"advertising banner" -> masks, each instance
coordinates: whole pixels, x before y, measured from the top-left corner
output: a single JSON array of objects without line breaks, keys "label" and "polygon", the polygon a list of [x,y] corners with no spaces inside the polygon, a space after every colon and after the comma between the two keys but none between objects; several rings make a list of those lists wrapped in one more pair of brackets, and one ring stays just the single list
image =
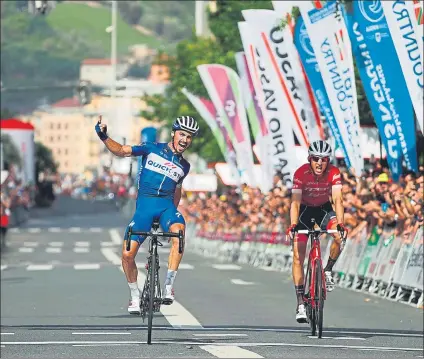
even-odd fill
[{"label": "advertising banner", "polygon": [[343,19],[336,19],[337,3],[329,0],[322,8],[315,8],[310,1],[303,1],[298,3],[307,32],[310,38],[331,106],[348,153],[356,173],[361,173],[364,167],[364,163],[360,147],[360,134],[357,98],[352,54],[349,47],[348,34],[344,30]]},{"label": "advertising banner", "polygon": [[371,2],[362,0],[353,2],[353,15],[347,14],[350,25],[354,50],[365,91],[386,150],[393,177],[397,180],[402,171],[401,166],[402,156],[408,169],[418,171],[416,148],[416,140],[415,125],[413,115],[413,108],[401,67],[380,1]]}]

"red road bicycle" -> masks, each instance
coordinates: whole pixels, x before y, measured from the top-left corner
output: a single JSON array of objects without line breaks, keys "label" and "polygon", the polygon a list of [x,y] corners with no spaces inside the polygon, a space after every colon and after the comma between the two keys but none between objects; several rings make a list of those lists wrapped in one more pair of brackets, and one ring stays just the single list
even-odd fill
[{"label": "red road bicycle", "polygon": [[[304,286],[305,290],[304,301],[312,336],[317,335],[319,339],[322,337],[323,321],[324,302],[327,296],[324,271],[322,263],[319,237],[323,234],[328,234],[337,233],[337,230],[323,230],[319,229],[307,230],[300,230],[296,233],[307,235],[311,242],[311,248],[309,253],[307,269],[304,281]],[[342,241],[344,242],[346,238],[346,234]],[[316,222],[312,219],[313,224]]]}]

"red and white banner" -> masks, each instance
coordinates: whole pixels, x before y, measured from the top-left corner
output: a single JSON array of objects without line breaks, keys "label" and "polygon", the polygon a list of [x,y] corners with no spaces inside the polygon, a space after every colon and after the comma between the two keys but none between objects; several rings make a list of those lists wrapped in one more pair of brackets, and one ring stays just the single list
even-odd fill
[{"label": "red and white banner", "polygon": [[414,22],[417,22],[412,2],[408,2],[398,1],[381,1],[381,4],[399,60],[413,106],[422,132],[424,133],[423,123],[424,119],[424,109],[423,102],[424,96],[423,61],[423,38],[418,36],[418,31],[415,30]]},{"label": "red and white banner", "polygon": [[[238,52],[235,57],[238,71],[240,76],[242,87],[244,102],[248,116],[251,130],[256,146],[253,146],[254,153],[261,163],[262,171],[262,176],[259,185],[263,193],[269,192],[273,185],[273,170],[272,159],[268,152],[270,133],[264,116],[262,112],[256,90],[254,86],[252,77],[249,70],[246,57],[244,52]],[[259,156],[254,148],[259,149]]]},{"label": "red and white banner", "polygon": [[233,145],[236,151],[237,160],[237,164],[242,176],[245,171],[248,179],[247,184],[255,188],[256,184],[253,168],[253,155],[249,129],[242,94],[240,79],[236,72],[232,69],[226,66],[218,64],[205,64],[197,67],[199,73],[214,105],[221,117],[224,126],[227,130]]},{"label": "red and white banner", "polygon": [[274,173],[278,173],[286,184],[291,183],[294,171],[297,165],[292,152],[295,146],[292,124],[285,115],[288,111],[285,97],[278,82],[278,77],[267,53],[266,47],[260,36],[259,32],[252,31],[251,25],[246,22],[239,22],[238,25],[245,53],[248,54],[247,58],[248,66],[253,78],[253,82],[268,126],[270,138],[268,148],[271,151],[265,156],[270,156],[273,160]]}]

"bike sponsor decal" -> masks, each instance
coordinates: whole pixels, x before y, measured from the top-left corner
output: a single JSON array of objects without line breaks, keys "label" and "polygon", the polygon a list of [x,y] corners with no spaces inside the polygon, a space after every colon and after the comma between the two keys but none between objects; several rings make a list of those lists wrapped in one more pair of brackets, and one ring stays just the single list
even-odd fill
[{"label": "bike sponsor decal", "polygon": [[171,179],[175,182],[178,182],[184,175],[184,171],[180,168],[171,163],[164,158],[154,153],[150,153],[147,157],[145,167],[147,169],[165,176]]}]

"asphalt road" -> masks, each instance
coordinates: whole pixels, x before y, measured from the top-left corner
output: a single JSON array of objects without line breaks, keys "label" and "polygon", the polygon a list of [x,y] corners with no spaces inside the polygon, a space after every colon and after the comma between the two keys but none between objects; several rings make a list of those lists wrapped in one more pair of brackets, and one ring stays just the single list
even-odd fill
[{"label": "asphalt road", "polygon": [[[102,213],[92,213],[86,208],[82,215],[72,214],[32,218],[24,228],[10,232],[7,250],[1,256],[1,358],[138,358],[143,357],[166,358],[263,358],[289,357],[404,358],[423,358],[423,311],[415,308],[338,288],[330,294],[325,306],[325,327],[323,340],[309,337],[309,326],[297,324],[294,317],[295,299],[289,273],[271,272],[246,266],[228,265],[198,256],[187,250],[175,281],[176,301],[172,306],[164,306],[154,319],[153,345],[146,345],[147,330],[140,317],[127,315],[129,292],[120,264],[121,236],[127,221],[115,211],[107,210]],[[140,284],[144,282],[146,253],[144,249],[138,256]],[[162,277],[163,282],[169,248],[160,249]]]}]

